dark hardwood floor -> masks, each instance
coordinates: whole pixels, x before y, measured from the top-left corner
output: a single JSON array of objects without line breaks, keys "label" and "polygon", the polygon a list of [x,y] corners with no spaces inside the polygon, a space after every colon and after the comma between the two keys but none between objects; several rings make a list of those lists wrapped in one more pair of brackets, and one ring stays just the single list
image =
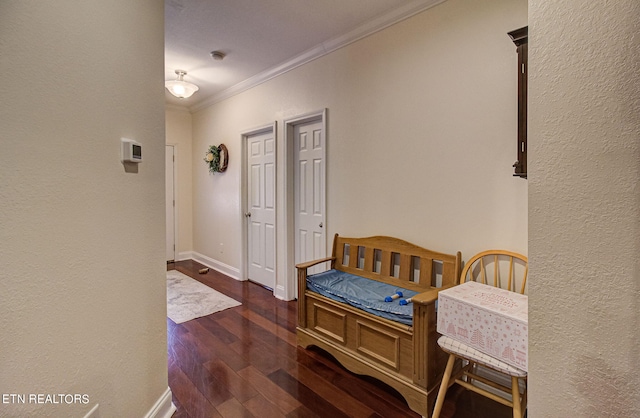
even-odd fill
[{"label": "dark hardwood floor", "polygon": [[[169,384],[177,410],[173,418],[248,417],[266,418],[273,417],[419,417],[394,390],[374,379],[354,375],[339,365],[332,357],[318,349],[303,349],[296,346],[296,302],[286,302],[276,299],[269,290],[250,282],[237,281],[213,270],[204,275],[197,272],[203,266],[192,260],[168,264],[168,269],[175,269],[241,302],[240,306],[180,324],[167,319]],[[446,418],[505,418],[513,416],[507,407],[454,386],[450,390],[441,417]]]}]

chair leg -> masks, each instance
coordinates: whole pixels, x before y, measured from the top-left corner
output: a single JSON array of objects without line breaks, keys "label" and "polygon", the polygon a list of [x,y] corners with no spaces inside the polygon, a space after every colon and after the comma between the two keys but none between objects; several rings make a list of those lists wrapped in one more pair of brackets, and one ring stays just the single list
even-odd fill
[{"label": "chair leg", "polygon": [[432,418],[439,418],[444,402],[449,385],[449,381],[452,373],[455,361],[456,355],[450,354],[444,373],[439,390],[434,408]]},{"label": "chair leg", "polygon": [[516,418],[523,418],[522,403],[521,405],[519,386],[519,379],[513,375],[511,378],[512,383],[513,417]]}]

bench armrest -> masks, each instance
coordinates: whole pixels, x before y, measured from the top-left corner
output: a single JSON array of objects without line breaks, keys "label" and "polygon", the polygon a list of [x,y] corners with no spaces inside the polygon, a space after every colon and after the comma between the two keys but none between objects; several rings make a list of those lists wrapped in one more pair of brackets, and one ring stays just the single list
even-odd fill
[{"label": "bench armrest", "polygon": [[412,303],[417,304],[424,304],[422,305],[433,303],[438,299],[438,293],[443,290],[453,287],[455,285],[447,285],[440,288],[433,288],[424,292],[418,294],[411,298]]},{"label": "bench armrest", "polygon": [[311,261],[297,264],[294,266],[298,269],[306,269],[313,266],[324,262],[331,261],[335,260],[335,257],[327,257],[325,258]]},{"label": "bench armrest", "polygon": [[297,264],[295,266],[297,270],[298,282],[298,327],[305,329],[307,326],[306,299],[305,294],[307,287],[307,269],[318,264],[330,261],[334,262],[336,257],[325,257],[325,258]]}]

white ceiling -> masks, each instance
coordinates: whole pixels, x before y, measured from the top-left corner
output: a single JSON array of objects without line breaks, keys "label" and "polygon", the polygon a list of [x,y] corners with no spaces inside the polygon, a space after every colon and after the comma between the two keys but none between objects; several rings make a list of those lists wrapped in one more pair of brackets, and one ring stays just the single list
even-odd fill
[{"label": "white ceiling", "polygon": [[[445,0],[165,0],[165,80],[176,79],[175,69],[187,70],[186,80],[199,86],[200,90],[189,99],[176,99],[165,90],[166,102],[173,105],[184,106],[196,110],[237,93],[295,67],[316,58],[437,4]],[[213,51],[220,51],[226,54],[225,60],[215,61],[209,54]]]}]

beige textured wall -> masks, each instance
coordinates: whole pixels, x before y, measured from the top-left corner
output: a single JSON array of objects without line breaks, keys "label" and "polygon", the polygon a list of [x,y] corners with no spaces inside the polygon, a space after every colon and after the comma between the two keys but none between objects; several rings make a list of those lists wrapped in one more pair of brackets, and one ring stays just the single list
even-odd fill
[{"label": "beige textured wall", "polygon": [[192,181],[193,170],[192,157],[192,116],[187,110],[175,109],[166,109],[166,143],[174,145],[176,170],[175,187],[177,228],[176,235],[176,257],[180,259],[189,258],[193,247],[192,192],[193,194]]},{"label": "beige textured wall", "polygon": [[592,2],[529,0],[530,37],[529,212],[530,290],[529,318],[530,324],[530,417],[640,417],[640,378],[636,370],[640,357],[640,174],[640,79],[638,71],[640,58],[637,34],[640,5],[636,0],[621,0],[613,2]]},{"label": "beige textured wall", "polygon": [[[101,417],[144,417],[167,390],[164,183],[163,2],[159,0],[91,2],[63,0],[54,2],[0,1],[0,195],[0,253],[2,264],[0,275],[0,394],[87,394],[88,404],[23,404],[0,403],[1,417],[82,417],[98,402]],[[126,173],[120,161],[120,137],[132,138],[143,144],[143,159],[137,173]]]},{"label": "beige textured wall", "polygon": [[[193,197],[194,251],[239,269],[240,265],[242,225],[240,190],[241,131],[279,121],[278,145],[283,141],[282,120],[324,108],[328,108],[328,208],[327,229],[329,245],[334,232],[355,236],[382,234],[395,236],[444,252],[462,251],[465,258],[484,249],[499,247],[527,253],[527,181],[512,176],[516,153],[517,113],[516,85],[517,54],[506,32],[527,25],[527,0],[502,0],[487,2],[451,0],[243,93],[193,114]],[[222,175],[209,175],[201,158],[209,144],[226,143],[230,154],[229,170]]]}]

